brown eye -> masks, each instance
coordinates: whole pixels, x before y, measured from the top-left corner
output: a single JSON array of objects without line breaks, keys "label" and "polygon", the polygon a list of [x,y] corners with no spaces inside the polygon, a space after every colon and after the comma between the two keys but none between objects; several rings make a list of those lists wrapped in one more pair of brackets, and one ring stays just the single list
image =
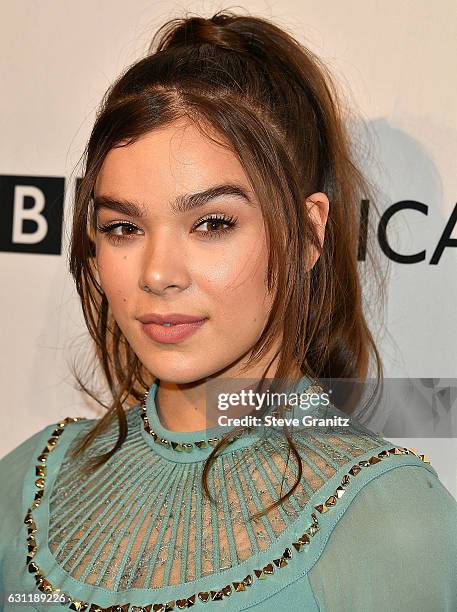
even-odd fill
[{"label": "brown eye", "polygon": [[[138,228],[131,223],[123,222],[118,222],[104,225],[97,225],[97,228],[101,233],[106,234],[107,237],[112,243],[117,244],[126,240],[133,238],[135,234],[134,233]],[[114,230],[121,227],[121,234],[115,234]],[[127,230],[132,230],[125,233],[122,230],[123,227]]]},{"label": "brown eye", "polygon": [[[222,215],[213,216],[207,217],[198,221],[194,228],[197,232],[197,233],[209,238],[217,237],[228,232],[232,231],[236,224],[237,219],[232,217],[226,217]],[[209,230],[202,231],[196,229],[205,225],[209,226]]]}]

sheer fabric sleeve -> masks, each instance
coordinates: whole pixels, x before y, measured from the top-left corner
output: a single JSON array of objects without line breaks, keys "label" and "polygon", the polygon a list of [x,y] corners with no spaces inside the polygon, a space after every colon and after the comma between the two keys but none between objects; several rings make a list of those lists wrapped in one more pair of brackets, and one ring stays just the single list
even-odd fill
[{"label": "sheer fabric sleeve", "polygon": [[23,484],[26,471],[28,470],[34,458],[34,452],[39,441],[43,434],[45,428],[28,438],[2,458],[0,460],[0,564],[2,557],[2,545],[6,545],[9,539],[8,535],[12,533],[16,529],[18,524],[23,518],[21,514]]},{"label": "sheer fabric sleeve", "polygon": [[439,612],[455,612],[457,608],[457,502],[435,475],[419,466],[399,466],[370,481],[360,490],[336,525],[321,556],[309,573],[309,579],[319,610],[329,612]]},{"label": "sheer fabric sleeve", "polygon": [[[19,445],[0,460],[0,609],[6,609],[5,594],[14,590],[7,577],[10,559],[18,546],[22,551],[25,526],[23,522],[23,494],[25,474],[33,467],[34,456],[40,443],[40,440],[44,441],[49,432],[52,431],[53,426],[49,426],[34,434]],[[16,604],[15,611],[20,612],[21,606]],[[33,605],[28,608],[33,610]]]}]

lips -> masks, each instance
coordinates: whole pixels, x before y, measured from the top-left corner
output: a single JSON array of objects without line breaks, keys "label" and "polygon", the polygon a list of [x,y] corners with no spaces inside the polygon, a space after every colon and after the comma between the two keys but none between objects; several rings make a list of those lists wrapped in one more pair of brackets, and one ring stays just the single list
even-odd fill
[{"label": "lips", "polygon": [[173,344],[178,343],[188,338],[198,331],[206,322],[208,318],[200,319],[196,319],[195,317],[190,321],[171,324],[170,322],[160,323],[150,322],[142,324],[142,330],[149,338],[159,343],[166,344]]},{"label": "lips", "polygon": [[138,320],[144,324],[155,323],[153,324],[169,326],[183,324],[195,323],[203,321],[208,318],[204,316],[194,316],[176,313],[171,313],[163,315],[155,313],[151,313],[138,317]]}]

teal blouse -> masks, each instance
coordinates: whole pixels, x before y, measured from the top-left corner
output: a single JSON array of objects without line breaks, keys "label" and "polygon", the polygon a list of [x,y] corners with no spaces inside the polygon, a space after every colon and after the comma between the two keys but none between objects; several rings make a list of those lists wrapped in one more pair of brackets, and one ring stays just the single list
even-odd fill
[{"label": "teal blouse", "polygon": [[[292,433],[304,465],[300,484],[283,504],[254,522],[248,518],[286,493],[295,481],[297,465],[280,430],[262,427],[240,436],[219,455],[209,473],[209,487],[216,504],[201,493],[202,469],[216,438],[227,430],[222,426],[195,432],[172,432],[162,426],[154,403],[159,382],[152,384],[145,402],[125,410],[129,430],[126,441],[110,460],[88,477],[81,473],[83,458],[110,450],[117,441],[117,421],[100,435],[82,458],[74,459],[68,454],[96,420],[68,418],[42,429],[0,460],[0,600],[5,611],[70,609],[74,610],[159,611],[194,608],[198,610],[292,610],[342,612],[457,611],[457,503],[424,455],[388,441],[351,419],[350,426],[327,432],[304,427]],[[319,406],[313,414],[323,417],[326,408]],[[309,379],[302,379],[302,392],[309,384]]]}]

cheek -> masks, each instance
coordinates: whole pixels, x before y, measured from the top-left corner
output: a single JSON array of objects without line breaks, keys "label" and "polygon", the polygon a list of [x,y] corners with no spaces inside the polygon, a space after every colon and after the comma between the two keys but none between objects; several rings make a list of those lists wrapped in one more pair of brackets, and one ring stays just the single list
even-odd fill
[{"label": "cheek", "polygon": [[229,328],[234,322],[238,326],[262,325],[269,307],[269,300],[266,283],[268,254],[265,242],[253,240],[244,245],[240,244],[238,249],[231,251],[206,279],[207,290],[211,295],[220,313],[223,313],[225,323],[224,327]]},{"label": "cheek", "polygon": [[132,290],[135,284],[135,280],[132,274],[132,269],[129,255],[120,255],[101,248],[97,255],[97,267],[99,279],[101,285],[113,311],[115,311],[118,304],[125,304],[128,300],[129,295],[132,295]]}]

